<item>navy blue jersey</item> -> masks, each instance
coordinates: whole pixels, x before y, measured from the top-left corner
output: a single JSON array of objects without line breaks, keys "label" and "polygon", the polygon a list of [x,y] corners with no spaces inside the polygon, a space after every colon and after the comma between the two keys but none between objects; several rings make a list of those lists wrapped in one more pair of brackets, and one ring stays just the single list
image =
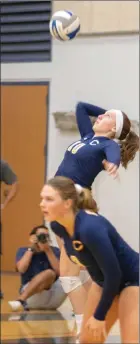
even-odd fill
[{"label": "navy blue jersey", "polygon": [[[31,261],[28,268],[25,272],[21,274],[21,286],[23,286],[29,282],[34,277],[41,272],[48,269],[53,269],[45,252],[35,252],[32,257]],[[19,248],[16,254],[16,263],[23,257],[25,253],[28,249],[28,247],[23,247]],[[60,258],[60,250],[56,247],[51,247],[53,251],[53,252],[58,259]]]},{"label": "navy blue jersey", "polygon": [[113,163],[119,166],[120,162],[120,146],[114,141],[106,137],[94,137],[94,133],[92,128],[92,124],[89,116],[97,117],[97,116],[106,112],[106,110],[90,104],[84,103],[78,103],[76,110],[76,116],[77,122],[81,137],[79,140],[71,144],[68,148],[65,153],[64,158],[59,167],[56,173],[57,176],[64,176],[72,179],[75,183],[79,184],[84,187],[90,188],[93,182],[96,177],[104,168],[102,163],[103,159],[107,159],[108,161]]},{"label": "navy blue jersey", "polygon": [[[98,284],[103,287],[103,294],[95,312],[94,317],[99,320],[104,320],[107,313],[116,295],[127,285],[138,285],[139,281],[139,254],[131,248],[119,234],[110,222],[101,215],[90,214],[81,209],[76,216],[75,225],[75,229],[73,237],[69,236],[64,227],[56,222],[52,222],[51,225],[52,230],[63,239],[66,251],[68,255],[73,262],[82,264],[86,267],[92,279]],[[82,249],[79,251],[76,250],[76,241],[80,241],[83,245]]]}]

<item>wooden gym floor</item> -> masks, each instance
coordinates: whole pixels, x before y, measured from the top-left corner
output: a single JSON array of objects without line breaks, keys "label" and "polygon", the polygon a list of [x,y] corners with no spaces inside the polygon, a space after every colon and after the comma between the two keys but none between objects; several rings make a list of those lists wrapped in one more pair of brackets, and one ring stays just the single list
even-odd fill
[{"label": "wooden gym floor", "polygon": [[[19,286],[19,278],[17,275],[4,273],[1,277],[2,290],[4,294],[4,298],[1,302],[1,344],[65,344],[69,343],[73,344],[76,342],[75,335],[75,322],[74,317],[72,313],[72,309],[68,299],[67,299],[59,309],[59,311],[40,311],[18,312],[11,312],[11,311],[8,305],[8,300],[15,300],[17,297]],[[119,330],[118,324],[116,324],[112,330],[106,342],[107,343],[120,343]]]}]

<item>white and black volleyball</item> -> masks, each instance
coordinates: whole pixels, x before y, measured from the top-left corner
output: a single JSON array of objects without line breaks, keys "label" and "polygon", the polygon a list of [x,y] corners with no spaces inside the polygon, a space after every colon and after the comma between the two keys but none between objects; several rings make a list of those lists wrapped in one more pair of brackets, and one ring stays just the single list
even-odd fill
[{"label": "white and black volleyball", "polygon": [[54,13],[53,15],[50,22],[50,32],[52,36],[56,39],[63,41],[67,41],[75,38],[78,33],[79,33],[80,29],[80,21],[79,17],[70,11],[64,10]]}]

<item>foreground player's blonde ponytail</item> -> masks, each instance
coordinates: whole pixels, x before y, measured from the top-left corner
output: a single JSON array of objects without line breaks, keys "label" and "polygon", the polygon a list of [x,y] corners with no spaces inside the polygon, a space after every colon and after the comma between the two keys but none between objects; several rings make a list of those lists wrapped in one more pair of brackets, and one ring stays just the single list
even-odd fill
[{"label": "foreground player's blonde ponytail", "polygon": [[71,199],[72,201],[72,206],[75,213],[78,209],[84,209],[92,211],[97,213],[98,212],[97,205],[95,201],[92,197],[91,191],[88,189],[84,188],[79,185],[75,184],[74,183],[71,179],[64,177],[60,176],[56,176],[48,181],[47,184],[51,186],[58,191],[62,199],[65,200]]},{"label": "foreground player's blonde ponytail", "polygon": [[98,210],[96,202],[93,198],[90,190],[86,188],[81,188],[81,192],[79,189],[79,193],[77,189],[77,208],[80,209],[86,209],[92,211],[96,213],[98,212]]}]

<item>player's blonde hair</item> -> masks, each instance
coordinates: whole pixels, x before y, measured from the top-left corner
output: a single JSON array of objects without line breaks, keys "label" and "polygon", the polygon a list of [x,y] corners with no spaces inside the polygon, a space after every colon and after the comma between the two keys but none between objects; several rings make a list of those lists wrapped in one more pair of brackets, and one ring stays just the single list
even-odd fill
[{"label": "player's blonde hair", "polygon": [[77,209],[85,209],[90,210],[97,213],[98,211],[97,205],[95,200],[93,198],[90,190],[86,188],[81,188],[81,191],[77,191],[77,190],[74,183],[71,179],[64,177],[60,176],[56,176],[48,181],[47,184],[48,185],[49,185],[58,191],[60,195],[63,200],[71,199],[73,202],[72,201],[72,206],[74,211],[77,211]]}]

